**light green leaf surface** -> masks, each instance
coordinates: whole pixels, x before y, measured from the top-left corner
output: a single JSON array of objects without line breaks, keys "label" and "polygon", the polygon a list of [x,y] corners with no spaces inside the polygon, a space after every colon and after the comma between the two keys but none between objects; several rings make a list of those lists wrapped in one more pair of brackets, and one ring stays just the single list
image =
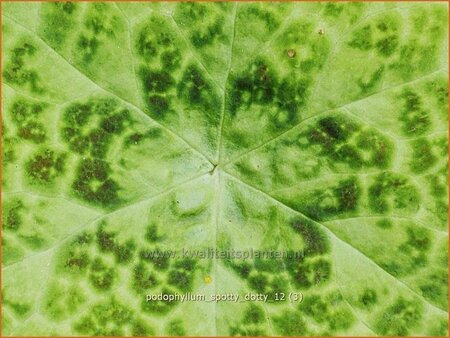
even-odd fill
[{"label": "light green leaf surface", "polygon": [[[447,171],[448,159],[448,6],[444,3],[329,3],[325,2],[293,3],[76,3],[2,2],[2,327],[4,336],[57,335],[137,335],[239,335],[294,336],[447,335],[448,207]],[[147,254],[153,250],[252,250],[303,251],[302,258],[262,259],[153,259]],[[303,294],[303,302],[146,302],[146,295],[164,293],[203,295],[261,293],[274,297],[275,292]]]}]

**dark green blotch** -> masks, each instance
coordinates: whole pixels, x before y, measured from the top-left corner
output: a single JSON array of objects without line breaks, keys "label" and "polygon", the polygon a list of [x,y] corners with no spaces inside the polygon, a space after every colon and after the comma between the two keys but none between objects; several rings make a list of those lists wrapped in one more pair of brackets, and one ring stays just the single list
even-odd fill
[{"label": "dark green blotch", "polygon": [[298,111],[299,107],[303,106],[306,101],[306,97],[309,85],[309,81],[305,79],[301,79],[297,80],[287,78],[283,79],[279,85],[277,92],[277,102],[280,109],[287,111],[289,114],[289,120],[292,121],[294,120]]},{"label": "dark green blotch", "polygon": [[[114,136],[123,133],[126,127],[133,122],[130,113],[127,109],[117,110],[117,101],[103,98],[94,98],[85,103],[76,103],[71,105],[65,109],[63,118],[64,126],[62,129],[62,137],[69,145],[72,150],[80,154],[90,153],[93,157],[100,158],[105,157]],[[90,120],[95,122],[96,125],[89,124]]]},{"label": "dark green blotch", "polygon": [[363,161],[363,165],[373,166],[384,169],[388,167],[388,166],[391,161],[393,150],[393,145],[384,137],[377,133],[373,131],[367,131],[359,133],[357,140],[357,147],[366,152],[370,152],[372,154],[368,160]]},{"label": "dark green blotch", "polygon": [[144,134],[140,133],[133,133],[125,138],[124,143],[125,148],[127,148],[134,145],[137,145],[145,138]]},{"label": "dark green blotch", "polygon": [[88,316],[84,316],[77,322],[73,324],[74,333],[75,332],[77,332],[81,334],[89,334],[92,332],[97,332],[98,330],[95,324],[93,319]]},{"label": "dark green blotch", "polygon": [[447,222],[448,214],[448,201],[445,199],[438,201],[436,200],[434,204],[435,206],[436,213],[435,214],[442,223],[443,224],[445,224]]},{"label": "dark green blotch", "polygon": [[[331,292],[333,293],[319,295],[315,294],[305,297],[304,301],[298,305],[298,310],[310,317],[316,322],[322,325],[326,325],[328,329],[327,332],[333,332],[345,330],[351,327],[352,323],[355,321],[352,313],[347,306],[342,305],[343,299],[340,293],[336,292]],[[328,337],[333,335],[328,333]]]},{"label": "dark green blotch", "polygon": [[[269,293],[271,297],[275,298],[275,294],[278,293],[278,294],[285,293],[285,291],[289,289],[289,281],[287,277],[283,276],[277,276],[273,277],[270,283],[268,295]],[[281,304],[282,300],[281,299],[277,301]],[[287,297],[284,301],[288,301]]]},{"label": "dark green blotch", "polygon": [[155,43],[149,36],[149,33],[147,29],[143,29],[140,33],[136,43],[136,47],[139,53],[139,56],[145,59],[151,59],[157,55],[158,53]]},{"label": "dark green blotch", "polygon": [[415,93],[410,90],[405,90],[400,97],[404,100],[404,108],[408,111],[413,111],[418,110],[422,107],[422,102],[419,95]]},{"label": "dark green blotch", "polygon": [[358,202],[361,195],[361,190],[357,183],[357,179],[353,177],[346,180],[340,182],[338,187],[334,188],[334,193],[338,200],[338,211],[341,212],[353,211],[357,208]]},{"label": "dark green blotch", "polygon": [[258,273],[250,275],[248,278],[248,283],[251,288],[256,291],[260,293],[266,293],[268,287],[269,281],[267,275],[263,273]]},{"label": "dark green blotch", "polygon": [[3,72],[3,77],[8,83],[15,84],[19,86],[25,86],[28,84],[31,91],[35,93],[43,93],[43,88],[40,84],[40,78],[37,72],[26,66],[28,62],[36,53],[36,47],[26,41],[25,43],[21,43],[11,50],[11,58],[5,65]]},{"label": "dark green blotch", "polygon": [[199,49],[205,46],[213,44],[216,39],[220,37],[223,33],[223,29],[224,21],[222,17],[218,17],[214,22],[205,27],[203,26],[198,26],[203,28],[199,29],[193,31],[191,35],[190,39],[195,48]]},{"label": "dark green blotch", "polygon": [[247,71],[242,74],[235,76],[232,81],[232,87],[230,96],[228,102],[232,116],[235,116],[238,109],[242,107],[247,110],[252,104],[265,105],[272,103],[276,95],[276,89],[278,85],[278,79],[276,74],[272,69],[274,68],[265,60],[259,59],[250,65]]},{"label": "dark green blotch", "polygon": [[325,282],[329,280],[331,273],[331,265],[329,261],[320,257],[319,259],[312,261],[299,262],[296,266],[289,267],[289,272],[291,275],[292,280],[297,287],[307,289],[315,285],[323,284]]},{"label": "dark green blotch", "polygon": [[[9,164],[13,163],[17,160],[16,151],[15,147],[13,146],[17,143],[17,139],[13,137],[9,137],[5,135],[7,135],[7,129],[3,122],[2,123],[1,129],[2,131],[2,143],[1,156],[2,160],[5,165],[5,167]],[[2,181],[5,182],[5,175],[3,171]]]},{"label": "dark green blotch", "polygon": [[429,332],[430,332],[429,335],[431,336],[448,337],[449,335],[448,319],[441,319],[435,321],[434,326]]},{"label": "dark green blotch", "polygon": [[73,324],[74,331],[84,335],[97,336],[121,336],[125,335],[124,328],[126,325],[135,324],[133,320],[133,312],[124,305],[120,303],[113,297],[109,301],[105,301],[101,303],[98,303],[91,308],[88,314],[82,317]]},{"label": "dark green blotch", "polygon": [[327,253],[329,251],[329,247],[328,242],[322,231],[320,230],[318,226],[311,221],[304,219],[300,219],[292,222],[292,227],[295,232],[299,233],[302,237],[305,243],[305,247],[304,251],[306,255],[318,255]]},{"label": "dark green blotch", "polygon": [[140,73],[144,87],[147,93],[163,93],[167,92],[170,88],[174,86],[175,82],[172,76],[168,72],[160,70],[153,70],[145,68],[141,68]]},{"label": "dark green blotch", "polygon": [[145,235],[144,239],[150,243],[154,243],[162,240],[162,235],[161,237],[158,233],[158,228],[156,224],[152,223],[153,224],[148,225],[146,229]]},{"label": "dark green blotch", "polygon": [[115,281],[116,275],[114,268],[108,266],[104,263],[102,259],[97,257],[93,261],[90,268],[89,280],[96,290],[104,292],[110,290]]},{"label": "dark green blotch", "polygon": [[411,170],[415,173],[420,173],[424,172],[429,169],[435,165],[438,159],[433,152],[432,147],[429,141],[424,138],[419,138],[421,139],[414,140],[411,144],[413,151],[412,159],[409,164]]},{"label": "dark green blotch", "polygon": [[346,307],[340,307],[333,311],[329,317],[329,321],[328,325],[330,330],[334,332],[335,331],[343,331],[351,327],[351,326],[355,319],[351,311]]},{"label": "dark green blotch", "polygon": [[385,336],[405,336],[410,334],[419,323],[423,315],[423,311],[421,303],[417,300],[407,300],[401,297],[395,301],[395,303],[389,306],[380,314],[375,326],[377,334],[378,333]]},{"label": "dark green blotch", "polygon": [[394,17],[388,16],[382,16],[377,20],[376,27],[380,32],[386,33],[391,32],[395,32],[398,30],[399,26],[398,22]]},{"label": "dark green blotch", "polygon": [[100,126],[105,132],[112,134],[118,134],[124,131],[126,125],[131,119],[130,113],[128,110],[124,109],[120,111],[102,119]]},{"label": "dark green blotch", "polygon": [[294,252],[292,251],[288,251],[286,257],[284,258],[284,262],[286,269],[286,270],[290,270],[294,269],[299,265],[304,263],[305,261],[305,256],[303,255],[296,255],[290,254]]},{"label": "dark green blotch", "polygon": [[380,264],[385,269],[395,276],[404,276],[426,266],[428,260],[427,257],[427,251],[430,250],[431,244],[431,238],[430,233],[427,229],[414,226],[409,226],[406,230],[408,238],[401,244],[397,248],[399,254],[405,255],[405,260],[401,265],[395,260],[389,260]]},{"label": "dark green blotch", "polygon": [[41,14],[43,18],[41,21],[41,28],[40,30],[46,42],[48,42],[50,46],[60,49],[64,43],[67,42],[67,38],[75,24],[74,20],[79,8],[79,4],[72,2],[53,2],[51,3],[42,3],[41,10]]},{"label": "dark green blotch", "polygon": [[141,295],[150,289],[154,288],[160,284],[157,277],[155,273],[150,272],[141,262],[133,268],[132,289],[137,293],[135,294]]},{"label": "dark green blotch", "polygon": [[[106,162],[99,159],[91,158],[86,158],[81,160],[80,164],[78,168],[76,178],[72,185],[75,194],[87,202],[108,208],[117,205],[120,201],[118,194],[120,188],[118,184],[109,177],[111,170],[109,166]],[[96,188],[92,186],[96,184]]]},{"label": "dark green blotch", "polygon": [[405,242],[406,245],[411,247],[420,251],[426,251],[430,249],[432,240],[431,241],[430,231],[424,228],[414,227],[413,228],[412,226],[407,228],[408,239],[406,243]]},{"label": "dark green blotch", "polygon": [[161,53],[160,58],[161,64],[163,68],[169,71],[172,71],[179,67],[180,64],[182,60],[182,57],[178,49],[174,49],[176,50],[167,50]]},{"label": "dark green blotch", "polygon": [[113,33],[107,24],[109,18],[108,8],[106,4],[102,3],[97,3],[90,7],[91,10],[85,18],[84,25],[87,29],[89,31],[97,36],[103,35],[112,36]]},{"label": "dark green blotch", "polygon": [[244,314],[243,323],[248,324],[256,324],[264,322],[265,318],[264,314],[264,310],[259,306],[257,305],[251,304],[246,310]]},{"label": "dark green blotch", "polygon": [[168,275],[168,283],[174,286],[183,291],[187,291],[191,290],[193,281],[196,263],[193,259],[185,258],[174,263],[171,270],[169,270]]},{"label": "dark green blotch", "polygon": [[69,143],[70,149],[78,153],[82,154],[87,151],[87,150],[89,146],[89,139],[83,135],[79,134],[80,130],[79,128],[75,127],[64,127],[62,130],[62,135],[63,139]]},{"label": "dark green blotch", "polygon": [[326,189],[317,189],[310,193],[308,199],[308,203],[304,203],[300,202],[296,204],[295,208],[299,208],[302,212],[312,219],[323,220],[339,214],[348,213],[357,210],[358,205],[362,192],[356,177],[350,177],[339,182],[337,186],[332,186]]},{"label": "dark green blotch", "polygon": [[168,269],[170,265],[169,257],[166,252],[162,251],[158,249],[154,250],[152,249],[148,249],[150,250],[141,250],[139,254],[139,257],[144,261],[153,264],[154,268],[160,271],[164,271]]},{"label": "dark green blotch", "polygon": [[258,4],[248,4],[248,5],[240,9],[237,14],[238,15],[237,20],[243,20],[240,22],[253,22],[260,21],[265,29],[264,31],[268,34],[269,32],[273,32],[276,28],[280,26],[280,21],[276,14],[268,8],[263,7]]},{"label": "dark green blotch", "polygon": [[[278,273],[282,271],[283,271],[284,267],[283,266],[283,262],[281,259],[274,257],[266,256],[262,255],[264,254],[263,252],[261,256],[256,256],[254,259],[254,268],[259,271],[262,271],[272,273]],[[269,254],[272,251],[268,251]]]},{"label": "dark green blotch", "polygon": [[20,317],[24,317],[31,309],[31,305],[29,304],[23,303],[5,302],[7,303],[3,303],[6,305],[13,309],[13,311]]},{"label": "dark green blotch", "polygon": [[41,143],[46,140],[46,133],[45,129],[43,125],[38,119],[45,108],[45,104],[35,103],[27,100],[19,99],[14,102],[11,107],[10,112],[13,123],[17,126],[17,135],[21,138],[31,141],[35,143]]},{"label": "dark green blotch", "polygon": [[163,133],[161,128],[153,128],[146,131],[148,132],[142,133],[134,133],[127,136],[124,140],[124,146],[127,148],[133,145],[137,145],[142,141],[146,139],[154,139],[159,138],[162,134]]},{"label": "dark green blotch", "polygon": [[372,73],[368,79],[362,78],[358,79],[357,83],[361,90],[361,93],[366,95],[374,90],[378,84],[380,84],[383,75],[385,71],[385,67],[386,66],[382,65],[376,68]]},{"label": "dark green blotch", "polygon": [[300,78],[296,79],[284,78],[276,89],[277,94],[275,100],[279,109],[277,113],[272,118],[272,123],[275,128],[283,128],[287,125],[292,125],[298,121],[300,108],[306,104],[308,95],[309,94],[310,80],[306,78]]},{"label": "dark green blotch", "polygon": [[64,12],[68,14],[72,14],[76,8],[77,4],[72,2],[56,2],[51,4],[60,9]]},{"label": "dark green blotch", "polygon": [[[157,315],[162,316],[168,313],[174,308],[178,305],[179,301],[157,300],[151,300],[149,301],[143,300],[141,304],[141,309],[145,312],[151,313]],[[171,289],[167,288],[163,288],[161,291],[163,295],[172,295],[176,293]]]},{"label": "dark green blotch", "polygon": [[69,251],[67,259],[66,258],[64,268],[66,268],[66,271],[75,272],[73,273],[78,273],[86,271],[90,263],[90,258],[87,252],[86,252],[82,250],[78,250],[75,248],[73,248]]},{"label": "dark green blotch", "polygon": [[233,80],[234,82],[232,86],[231,93],[231,98],[227,101],[229,105],[232,116],[233,117],[235,116],[237,111],[239,107],[244,105],[247,108],[251,106],[252,102],[251,103],[252,93],[252,81],[250,77],[246,77],[242,76],[237,78]]},{"label": "dark green blotch", "polygon": [[148,106],[151,113],[155,113],[157,117],[161,118],[165,116],[165,115],[169,110],[170,109],[170,105],[168,97],[160,95],[150,95],[147,100]]},{"label": "dark green blotch", "polygon": [[56,178],[64,172],[66,154],[62,153],[58,153],[53,150],[49,149],[43,149],[35,154],[27,161],[25,166],[27,175],[29,175],[26,177],[31,179],[33,183],[44,184],[48,184],[53,183]]},{"label": "dark green blotch", "polygon": [[306,296],[304,300],[299,306],[299,310],[303,312],[308,316],[312,317],[316,322],[321,323],[325,323],[328,318],[329,306],[327,302],[321,296],[317,295],[309,295],[307,298]]},{"label": "dark green blotch", "polygon": [[154,330],[143,322],[139,320],[135,320],[132,325],[131,332],[131,336],[136,337],[141,337],[154,336],[155,334]]},{"label": "dark green blotch", "polygon": [[64,111],[63,118],[64,123],[69,126],[81,126],[85,125],[88,121],[90,116],[93,115],[92,105],[89,103],[76,103],[71,105]]},{"label": "dark green blotch", "polygon": [[351,129],[349,130],[344,122],[339,118],[330,116],[320,119],[317,124],[317,127],[312,129],[309,137],[311,142],[322,144],[326,148],[336,143],[340,143],[347,140],[352,131]]},{"label": "dark green blotch", "polygon": [[[213,6],[207,6],[201,3],[180,3],[177,7],[177,11],[176,16],[182,26],[187,27],[191,27],[190,40],[193,45],[196,49],[200,49],[205,46],[213,44],[216,40],[222,36],[223,32],[224,19],[210,10]],[[209,19],[211,20],[204,20]]]},{"label": "dark green blotch", "polygon": [[399,44],[399,41],[398,36],[394,35],[390,35],[386,37],[381,39],[376,42],[375,47],[380,55],[387,57],[387,56],[391,56],[396,50]]},{"label": "dark green blotch", "polygon": [[359,153],[355,147],[349,144],[343,144],[329,154],[330,157],[333,161],[347,163],[351,168],[358,169],[362,167],[363,161]]},{"label": "dark green blotch", "polygon": [[92,235],[86,232],[84,232],[77,236],[74,243],[83,245],[84,244],[88,244],[92,243],[93,237]]},{"label": "dark green blotch", "polygon": [[114,239],[116,235],[115,233],[107,232],[104,229],[105,224],[103,222],[99,227],[96,233],[96,240],[98,247],[101,252],[111,252],[114,250],[115,246],[115,239]]},{"label": "dark green blotch", "polygon": [[315,261],[312,265],[314,273],[314,278],[313,280],[314,284],[318,285],[323,283],[329,279],[331,275],[331,265],[329,261],[325,259],[320,259]]},{"label": "dark green blotch", "polygon": [[[389,172],[384,172],[375,178],[374,182],[370,187],[368,191],[369,199],[369,205],[372,210],[379,213],[387,213],[391,206],[396,209],[402,209],[417,210],[419,207],[419,194],[417,190],[413,185],[409,183],[407,179],[397,174]],[[391,203],[387,202],[390,200]]]},{"label": "dark green blotch", "polygon": [[179,337],[184,336],[187,334],[186,333],[183,323],[181,319],[172,319],[167,325],[166,331],[168,335],[173,336],[177,336]]},{"label": "dark green blotch", "polygon": [[437,63],[439,47],[435,42],[423,42],[416,38],[413,37],[401,44],[399,51],[396,54],[396,60],[388,66],[394,71],[405,81],[410,80],[412,76],[422,73],[425,71],[431,72],[436,67]]},{"label": "dark green blotch", "polygon": [[388,229],[392,228],[393,224],[392,223],[389,219],[383,219],[376,222],[376,226],[383,229]]},{"label": "dark green blotch", "polygon": [[18,237],[22,239],[29,247],[35,250],[41,249],[46,243],[46,238],[45,240],[42,236],[36,235],[24,235],[20,234]]},{"label": "dark green blotch", "polygon": [[378,299],[376,291],[372,289],[368,288],[364,290],[364,292],[360,295],[359,299],[359,303],[363,308],[368,309],[369,309],[378,302]]},{"label": "dark green blotch", "polygon": [[448,105],[448,94],[449,96],[448,87],[448,83],[446,75],[445,77],[434,79],[426,84],[427,89],[427,93],[431,94],[437,103],[439,107],[445,108],[442,110],[445,114],[446,117],[447,115],[447,109],[445,109]]},{"label": "dark green blotch", "polygon": [[296,311],[288,310],[284,310],[280,315],[272,318],[272,321],[277,333],[284,336],[303,336],[307,334],[307,329],[306,322],[300,313]]},{"label": "dark green blotch", "polygon": [[[357,169],[367,166],[373,166],[381,168],[387,167],[391,159],[393,146],[385,137],[372,130],[361,130],[360,126],[342,115],[330,116],[320,119],[315,126],[312,126],[307,132],[306,136],[311,144],[317,144],[321,146],[321,154],[330,159],[330,166],[334,166],[338,163],[346,163],[350,168]],[[362,154],[371,155],[365,159]],[[355,137],[356,137],[356,144],[352,144]]]},{"label": "dark green blotch", "polygon": [[114,249],[114,254],[118,263],[121,264],[129,263],[132,259],[133,258],[136,247],[135,243],[131,239],[124,242],[126,243],[116,245]]},{"label": "dark green blotch", "polygon": [[341,4],[329,2],[325,4],[324,13],[327,16],[337,17],[340,16],[340,15],[344,9],[344,4]]},{"label": "dark green blotch", "polygon": [[241,278],[246,278],[249,276],[253,269],[253,266],[249,263],[245,261],[241,261],[243,262],[232,263],[232,265],[231,266],[234,271],[236,271]]},{"label": "dark green blotch", "polygon": [[32,141],[36,143],[42,143],[46,138],[46,133],[43,125],[39,122],[32,121],[28,121],[19,126],[18,128],[17,135],[22,138],[28,140]]},{"label": "dark green blotch", "polygon": [[2,228],[5,230],[16,231],[19,229],[23,222],[22,210],[26,209],[24,204],[22,200],[18,199],[14,199],[13,201],[9,202],[10,204],[4,210],[2,216]]},{"label": "dark green blotch", "polygon": [[423,295],[426,299],[431,300],[434,304],[438,304],[442,308],[447,308],[448,290],[448,273],[446,269],[438,269],[427,275],[421,283],[419,287]]},{"label": "dark green blotch", "polygon": [[2,302],[3,306],[5,306],[11,308],[18,317],[23,318],[29,313],[31,309],[31,305],[24,302],[20,302],[11,300],[7,295],[4,288],[2,288]]},{"label": "dark green blotch", "polygon": [[219,98],[216,96],[215,91],[210,81],[204,77],[204,71],[195,65],[190,63],[184,70],[181,80],[178,82],[177,91],[178,96],[182,98],[187,104],[202,108],[205,115],[209,121],[215,121],[218,115],[214,113],[214,109],[220,106]]},{"label": "dark green blotch", "polygon": [[187,271],[193,272],[193,269],[194,271],[196,265],[196,261],[193,259],[189,258],[186,258],[182,259],[173,264],[173,266],[174,268],[183,269]]},{"label": "dark green blotch", "polygon": [[247,327],[242,327],[244,326],[237,324],[239,325],[233,325],[229,327],[229,336],[243,336],[245,337],[250,336],[254,337],[267,336],[267,334],[264,330],[255,328]]},{"label": "dark green blotch", "polygon": [[53,321],[60,322],[75,314],[81,305],[87,300],[85,295],[81,288],[74,286],[65,287],[57,281],[55,281],[48,287],[43,308],[44,313]]},{"label": "dark green blotch", "polygon": [[204,19],[207,14],[212,14],[211,11],[208,11],[208,6],[204,4],[200,3],[178,3],[176,9],[179,13],[180,19],[184,19],[186,23],[195,24]]},{"label": "dark green blotch", "polygon": [[132,258],[136,249],[136,245],[132,240],[128,240],[124,243],[120,244],[115,240],[116,234],[112,232],[108,232],[104,230],[106,223],[102,223],[99,227],[96,233],[96,241],[100,252],[110,252],[114,253],[116,260],[119,264],[123,264],[131,261]]},{"label": "dark green blotch", "polygon": [[422,100],[419,95],[408,89],[402,93],[400,97],[404,101],[403,109],[401,113],[399,118],[402,125],[402,130],[404,134],[408,136],[415,135],[420,135],[430,129],[431,125],[431,121],[429,116],[429,112],[423,108]]},{"label": "dark green blotch", "polygon": [[169,270],[168,274],[168,278],[167,280],[169,284],[174,286],[183,291],[187,291],[191,290],[192,284],[192,276],[189,272],[176,269],[178,270]]},{"label": "dark green blotch", "polygon": [[140,30],[134,47],[137,49],[138,55],[142,60],[147,61],[151,60],[159,55],[163,51],[170,51],[178,54],[178,42],[174,36],[173,31],[170,30],[170,25],[165,17],[152,14],[148,19],[146,25]]},{"label": "dark green blotch", "polygon": [[87,63],[90,63],[93,59],[98,50],[98,49],[100,45],[100,40],[95,37],[96,36],[92,37],[86,36],[85,34],[81,34],[77,42],[77,45],[81,51],[80,52],[83,56],[83,61]]},{"label": "dark green blotch", "polygon": [[371,49],[373,45],[372,36],[372,29],[370,25],[367,25],[354,31],[352,37],[351,41],[348,44],[350,47],[364,51],[367,51]]},{"label": "dark green blotch", "polygon": [[[108,133],[102,129],[94,129],[89,135],[86,139],[90,145],[90,151],[92,156],[98,158],[104,158],[107,152],[110,143],[112,138],[111,134]],[[84,137],[80,135],[81,139]]]}]

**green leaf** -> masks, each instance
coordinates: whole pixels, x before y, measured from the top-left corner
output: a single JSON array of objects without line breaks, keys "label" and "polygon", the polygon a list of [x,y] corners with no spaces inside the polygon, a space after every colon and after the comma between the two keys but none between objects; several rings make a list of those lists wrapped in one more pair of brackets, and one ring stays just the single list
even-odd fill
[{"label": "green leaf", "polygon": [[[2,324],[4,336],[56,335],[61,336],[181,336],[185,335],[324,336],[447,336],[448,315],[448,188],[447,174],[448,162],[448,6],[442,3],[361,3],[349,2],[265,3],[3,2],[2,73]],[[198,300],[148,300],[159,295],[190,295]],[[198,253],[197,257],[181,257],[182,252]],[[263,298],[245,301],[246,293]],[[209,299],[213,295],[229,299],[219,302]]]}]

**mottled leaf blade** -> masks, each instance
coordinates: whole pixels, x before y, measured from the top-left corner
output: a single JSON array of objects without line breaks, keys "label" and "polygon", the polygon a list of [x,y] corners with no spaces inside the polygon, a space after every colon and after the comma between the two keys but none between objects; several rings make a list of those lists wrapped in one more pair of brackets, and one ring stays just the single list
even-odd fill
[{"label": "mottled leaf blade", "polygon": [[[2,334],[6,336],[190,336],[446,336],[448,321],[448,5],[439,3],[339,3],[335,2],[249,3],[136,3],[2,2],[2,94]],[[205,296],[205,300],[149,300],[145,297],[160,294]],[[280,253],[280,258],[242,257],[254,251]],[[210,296],[240,294],[240,300],[211,301]],[[207,253],[208,257],[170,256],[185,251]],[[214,257],[216,252],[240,252],[239,258]],[[266,302],[243,299],[248,294],[267,296]],[[281,299],[279,295],[302,297],[302,301]]]}]

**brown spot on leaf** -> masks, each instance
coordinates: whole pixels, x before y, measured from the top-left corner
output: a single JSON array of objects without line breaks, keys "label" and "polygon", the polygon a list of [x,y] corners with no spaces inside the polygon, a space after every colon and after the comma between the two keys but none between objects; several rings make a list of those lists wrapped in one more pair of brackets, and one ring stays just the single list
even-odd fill
[{"label": "brown spot on leaf", "polygon": [[290,58],[294,58],[296,55],[296,51],[293,49],[289,49],[287,52],[288,57]]}]

